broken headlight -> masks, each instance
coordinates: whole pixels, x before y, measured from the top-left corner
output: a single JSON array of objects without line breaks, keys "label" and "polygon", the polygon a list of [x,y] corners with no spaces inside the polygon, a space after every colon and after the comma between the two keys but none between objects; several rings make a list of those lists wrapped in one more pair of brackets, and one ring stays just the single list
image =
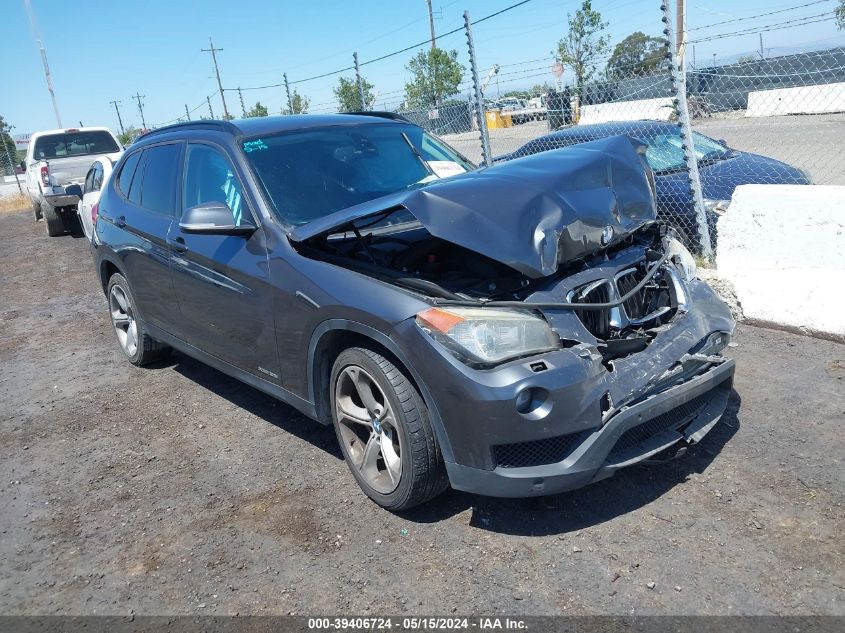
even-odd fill
[{"label": "broken headlight", "polygon": [[496,364],[512,358],[558,349],[561,341],[545,320],[531,312],[515,310],[455,307],[447,309],[431,308],[419,313],[416,318],[417,325],[430,336],[444,346],[454,355],[463,361],[473,364]]},{"label": "broken headlight", "polygon": [[697,266],[692,255],[680,240],[670,234],[667,238],[667,252],[669,255],[669,259],[676,267],[685,281],[689,281],[697,277]]}]

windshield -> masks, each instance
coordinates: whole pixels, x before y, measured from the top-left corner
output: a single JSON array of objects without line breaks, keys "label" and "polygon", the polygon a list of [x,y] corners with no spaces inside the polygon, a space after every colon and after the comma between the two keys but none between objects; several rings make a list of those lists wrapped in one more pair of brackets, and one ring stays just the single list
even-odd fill
[{"label": "windshield", "polygon": [[[682,139],[678,133],[667,133],[665,134],[657,134],[644,140],[648,143],[646,158],[651,168],[656,172],[674,171],[685,168],[684,154],[681,145]],[[719,159],[729,156],[730,150],[713,140],[694,131],[693,136],[696,158],[700,160]]]},{"label": "windshield", "polygon": [[417,126],[381,123],[349,126],[345,125],[302,130],[244,141],[241,147],[258,178],[274,211],[286,222],[296,225],[304,224],[337,211],[401,190],[423,185],[433,180],[467,172],[474,167],[453,150]]},{"label": "windshield", "polygon": [[82,131],[53,134],[38,137],[35,142],[34,155],[35,159],[50,159],[66,157],[105,154],[121,151],[119,147],[109,132],[101,130],[99,131]]}]

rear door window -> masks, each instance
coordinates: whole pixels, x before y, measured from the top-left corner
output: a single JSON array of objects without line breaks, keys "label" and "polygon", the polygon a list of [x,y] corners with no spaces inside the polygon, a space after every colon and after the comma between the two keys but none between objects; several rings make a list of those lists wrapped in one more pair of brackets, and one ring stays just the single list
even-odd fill
[{"label": "rear door window", "polygon": [[[152,211],[169,215],[175,215],[176,205],[176,196],[182,145],[178,144],[167,144],[151,147],[145,151],[145,160],[143,182],[140,193],[140,206]],[[132,198],[136,190],[133,184]]]},{"label": "rear door window", "polygon": [[99,162],[95,162],[94,165],[93,181],[92,183],[94,191],[99,191],[102,187],[104,172],[102,164]]}]

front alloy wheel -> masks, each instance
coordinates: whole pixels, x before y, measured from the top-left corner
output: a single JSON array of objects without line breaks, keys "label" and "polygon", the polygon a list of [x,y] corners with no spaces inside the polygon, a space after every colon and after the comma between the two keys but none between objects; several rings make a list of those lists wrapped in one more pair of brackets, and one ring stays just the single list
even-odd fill
[{"label": "front alloy wheel", "polygon": [[337,380],[335,398],[336,418],[344,452],[352,466],[358,470],[369,485],[378,492],[385,495],[394,491],[399,483],[402,472],[400,433],[388,400],[373,378],[361,367],[352,365],[345,367]]},{"label": "front alloy wheel", "polygon": [[404,510],[429,500],[449,486],[438,442],[433,431],[425,403],[416,387],[403,370],[382,353],[366,347],[352,347],[339,354],[332,367],[330,393],[334,427],[346,462],[362,490],[381,506],[393,510]]}]

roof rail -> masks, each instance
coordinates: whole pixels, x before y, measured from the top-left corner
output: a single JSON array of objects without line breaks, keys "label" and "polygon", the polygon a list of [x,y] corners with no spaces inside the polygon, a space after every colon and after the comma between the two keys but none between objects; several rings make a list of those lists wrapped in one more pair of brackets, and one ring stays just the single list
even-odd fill
[{"label": "roof rail", "polygon": [[386,111],[356,111],[352,112],[346,112],[341,114],[346,114],[364,116],[369,116],[412,123],[409,119],[398,113]]},{"label": "roof rail", "polygon": [[235,125],[228,121],[218,120],[201,120],[197,121],[191,121],[178,123],[154,129],[144,134],[139,138],[145,139],[153,135],[174,131],[187,129],[214,130],[230,133],[236,135],[240,133],[239,129]]}]

